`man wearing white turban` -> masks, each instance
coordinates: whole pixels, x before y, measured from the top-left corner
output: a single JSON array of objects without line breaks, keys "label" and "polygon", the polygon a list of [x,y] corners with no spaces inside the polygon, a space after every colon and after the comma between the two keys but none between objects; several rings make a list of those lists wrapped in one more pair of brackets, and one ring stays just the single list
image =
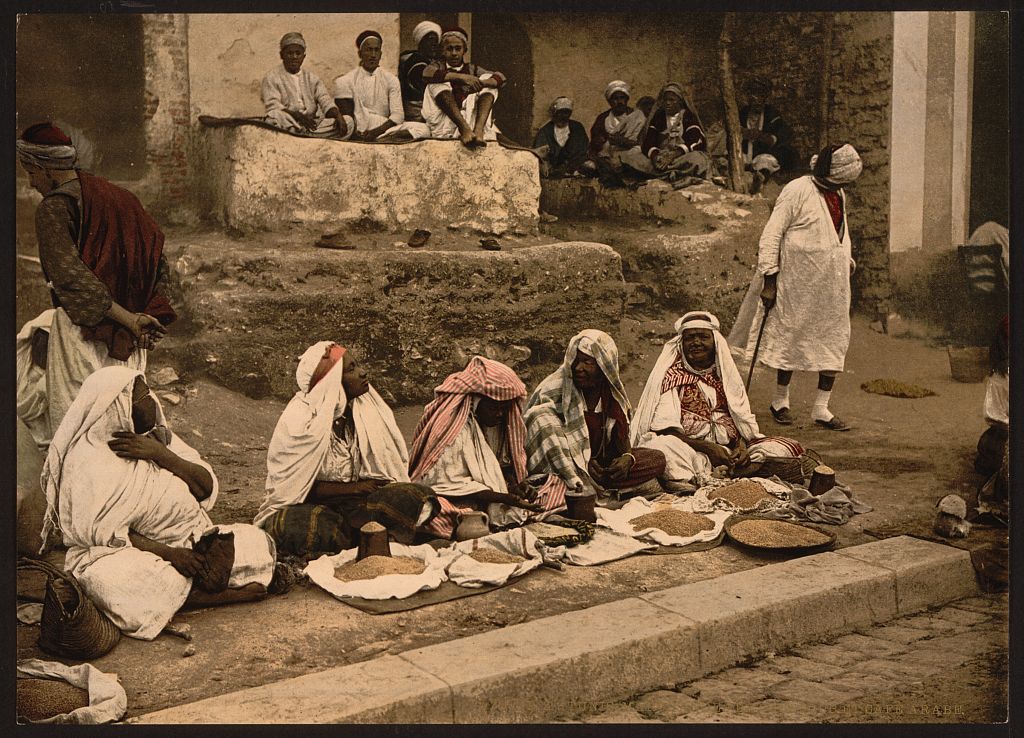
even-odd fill
[{"label": "man wearing white turban", "polygon": [[631,91],[629,85],[621,80],[614,80],[607,85],[604,94],[610,108],[598,115],[590,130],[589,161],[580,169],[592,175],[597,174],[608,176],[613,180],[629,166],[625,160],[631,156],[643,158],[640,148],[640,139],[645,129],[646,117],[643,112],[628,106]]},{"label": "man wearing white turban", "polygon": [[399,58],[398,76],[404,107],[404,114],[407,121],[423,122],[422,107],[426,83],[423,77],[424,70],[433,62],[439,58],[439,42],[442,29],[437,23],[430,21],[423,21],[414,28],[412,35],[416,49],[402,52]]},{"label": "man wearing white turban", "polygon": [[843,370],[850,339],[850,277],[854,269],[843,187],[853,182],[862,172],[862,161],[854,148],[848,144],[827,147],[811,159],[812,174],[795,179],[783,188],[760,238],[757,270],[728,340],[732,347],[751,361],[760,325],[764,319],[763,337],[758,360],[777,371],[777,390],[769,409],[777,424],[790,425],[794,420],[790,411],[789,386],[794,370],[818,372],[818,393],[810,416],[818,426],[835,431],[847,431],[851,427],[831,413],[828,406],[836,375]]},{"label": "man wearing white turban", "polygon": [[261,96],[266,112],[266,122],[288,132],[325,138],[341,136],[344,123],[341,113],[323,82],[314,73],[301,69],[306,55],[306,43],[300,32],[288,32],[279,41],[279,54],[283,63],[267,72],[261,83]]},{"label": "man wearing white turban", "polygon": [[410,544],[417,532],[438,513],[439,503],[429,487],[409,483],[407,449],[391,410],[372,386],[350,350],[328,340],[312,345],[299,359],[296,375],[298,389],[277,423],[268,449],[266,495],[253,522],[271,535],[281,553],[309,558],[325,553],[332,554],[358,544],[360,526],[372,521],[383,524],[398,542]]},{"label": "man wearing white turban", "polygon": [[710,475],[714,467],[727,466],[734,476],[750,476],[767,458],[798,458],[803,452],[802,446],[788,438],[763,436],[751,411],[742,379],[730,354],[716,315],[703,311],[685,313],[675,324],[676,335],[667,342],[647,381],[630,429],[632,444],[658,450],[665,455],[666,463],[661,482],[671,492],[694,491],[695,477]]}]

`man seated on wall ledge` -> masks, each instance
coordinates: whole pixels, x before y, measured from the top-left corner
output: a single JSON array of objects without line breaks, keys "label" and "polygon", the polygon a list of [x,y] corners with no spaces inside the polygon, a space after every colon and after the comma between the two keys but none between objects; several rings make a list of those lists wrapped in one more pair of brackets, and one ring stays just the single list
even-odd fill
[{"label": "man seated on wall ledge", "polygon": [[380,68],[383,39],[377,31],[365,30],[357,37],[356,44],[360,61],[356,68],[334,80],[334,100],[343,117],[338,126],[341,138],[370,141],[375,140],[387,130],[403,123],[405,119],[399,79],[389,71]]},{"label": "man seated on wall ledge", "polygon": [[[598,176],[606,184],[622,184],[622,175],[636,177],[648,167],[641,162],[646,160],[639,148],[639,142],[645,128],[646,118],[642,112],[629,106],[630,88],[626,81],[614,80],[607,85],[604,95],[609,105],[609,109],[598,115],[591,128],[590,135],[589,157],[580,170],[592,176]],[[637,171],[636,166],[642,167]]]},{"label": "man seated on wall ledge", "polygon": [[793,133],[775,107],[767,103],[772,94],[772,83],[768,79],[756,77],[747,83],[747,103],[739,112],[745,167],[753,173],[752,193],[758,192],[763,184],[778,172],[792,171],[797,165],[798,153],[792,146]]},{"label": "man seated on wall ledge", "polygon": [[499,132],[492,119],[491,110],[506,79],[500,72],[491,72],[463,59],[468,49],[468,34],[463,28],[453,27],[442,32],[440,42],[442,59],[427,66],[422,73],[425,86],[422,108],[424,124],[412,122],[389,130],[386,135],[404,138],[459,139],[466,148],[483,148],[488,141],[496,141]]},{"label": "man seated on wall ledge", "polygon": [[267,72],[261,84],[261,97],[266,109],[266,122],[288,132],[328,138],[339,136],[344,129],[341,114],[323,82],[314,74],[301,68],[306,55],[306,43],[300,32],[288,32],[280,39],[280,49],[281,65]]},{"label": "man seated on wall ledge", "polygon": [[539,129],[534,140],[534,149],[541,157],[541,177],[559,178],[573,175],[586,160],[589,142],[585,127],[577,121],[571,119],[574,104],[570,98],[562,96],[555,99],[551,107],[551,120]]},{"label": "man seated on wall ledge", "polygon": [[707,151],[707,142],[699,117],[684,95],[681,85],[671,82],[663,87],[650,114],[641,144],[641,151],[647,159],[634,164],[635,168],[647,167],[646,172],[652,176],[674,179],[685,177],[707,178],[711,161]]},{"label": "man seated on wall ledge", "polygon": [[429,21],[423,21],[413,29],[412,36],[416,49],[403,52],[399,58],[398,75],[404,107],[404,113],[406,121],[423,122],[422,107],[426,83],[423,78],[424,69],[439,58],[439,41],[442,30],[439,24]]}]

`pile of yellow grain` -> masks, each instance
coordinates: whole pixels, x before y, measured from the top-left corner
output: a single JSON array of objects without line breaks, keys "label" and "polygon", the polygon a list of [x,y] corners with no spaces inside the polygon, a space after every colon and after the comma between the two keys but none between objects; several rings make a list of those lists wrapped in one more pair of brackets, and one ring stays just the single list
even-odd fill
[{"label": "pile of yellow grain", "polygon": [[711,491],[708,495],[708,499],[723,499],[736,508],[745,509],[753,508],[764,499],[774,499],[762,485],[755,481],[747,479],[738,481]]},{"label": "pile of yellow grain", "polygon": [[901,382],[893,379],[874,379],[862,384],[861,389],[867,392],[900,398],[906,398],[913,399],[937,395],[934,391],[919,386]]},{"label": "pile of yellow grain", "polygon": [[335,577],[342,581],[352,581],[373,579],[380,576],[397,574],[416,575],[423,573],[427,567],[423,562],[414,558],[401,556],[393,557],[370,555],[361,560],[348,562],[335,569]]},{"label": "pile of yellow grain", "polygon": [[22,678],[17,680],[16,711],[18,717],[26,720],[37,721],[68,713],[89,705],[89,697],[87,691],[60,680]]},{"label": "pile of yellow grain", "polygon": [[482,563],[501,564],[515,564],[523,562],[524,558],[516,555],[510,554],[491,548],[480,548],[467,554],[475,560]]},{"label": "pile of yellow grain", "polygon": [[776,520],[746,520],[735,523],[729,530],[729,535],[739,542],[748,545],[769,548],[780,548],[821,545],[829,541],[829,536],[807,527]]},{"label": "pile of yellow grain", "polygon": [[685,537],[691,537],[703,531],[715,529],[715,522],[706,516],[674,509],[665,509],[645,514],[634,518],[629,521],[635,531],[651,528],[656,528],[672,536]]}]

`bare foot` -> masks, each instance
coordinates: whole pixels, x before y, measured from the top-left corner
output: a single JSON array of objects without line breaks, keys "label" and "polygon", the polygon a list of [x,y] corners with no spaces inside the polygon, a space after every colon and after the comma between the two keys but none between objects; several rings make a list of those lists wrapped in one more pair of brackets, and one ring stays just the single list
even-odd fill
[{"label": "bare foot", "polygon": [[460,140],[462,144],[468,148],[473,148],[475,140],[475,133],[471,130],[466,130],[460,134]]},{"label": "bare foot", "polygon": [[484,139],[482,134],[478,133],[474,133],[474,138],[473,147],[478,148],[483,148],[487,146],[487,143]]}]

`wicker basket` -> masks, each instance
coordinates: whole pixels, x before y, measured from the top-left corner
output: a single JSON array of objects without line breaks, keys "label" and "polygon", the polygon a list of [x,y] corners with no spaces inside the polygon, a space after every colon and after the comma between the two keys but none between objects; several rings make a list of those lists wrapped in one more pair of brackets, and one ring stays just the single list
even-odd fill
[{"label": "wicker basket", "polygon": [[979,383],[984,381],[990,372],[989,352],[987,347],[967,347],[957,348],[951,346],[947,348],[952,378],[957,382],[968,383]]},{"label": "wicker basket", "polygon": [[84,661],[97,658],[109,652],[120,640],[121,632],[113,622],[92,603],[74,577],[42,560],[20,559],[17,569],[36,569],[44,572],[47,576],[38,644],[43,651],[52,655]]}]

